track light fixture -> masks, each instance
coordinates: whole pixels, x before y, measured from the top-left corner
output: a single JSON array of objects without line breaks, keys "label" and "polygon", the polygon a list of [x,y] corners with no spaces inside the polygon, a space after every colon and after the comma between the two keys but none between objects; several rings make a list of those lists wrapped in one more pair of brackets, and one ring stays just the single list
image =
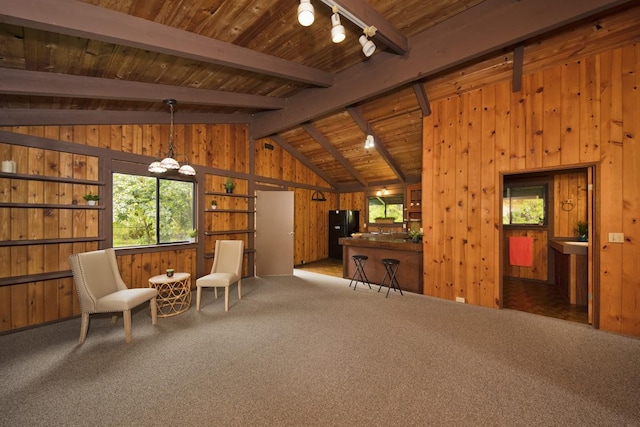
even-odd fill
[{"label": "track light fixture", "polygon": [[[177,101],[173,99],[169,99],[162,101],[167,105],[169,105],[171,114],[169,142],[168,150],[166,153],[166,157],[160,161],[158,160],[153,161],[148,167],[148,171],[154,173],[164,173],[173,170],[173,171],[177,170],[179,174],[190,176],[197,175],[195,170],[188,162],[182,166],[174,157],[173,139],[174,131],[174,107]],[[162,157],[163,153],[159,153],[158,157]],[[187,160],[186,155],[181,155],[185,158],[185,162]]]},{"label": "track light fixture", "polygon": [[298,16],[298,20],[301,25],[306,27],[312,25],[314,21],[314,8],[310,0],[300,0],[300,4],[297,10]]},{"label": "track light fixture", "polygon": [[364,34],[360,36],[359,41],[362,47],[363,52],[366,57],[370,57],[375,51],[376,47],[374,43],[369,39],[368,39],[367,35]]},{"label": "track light fixture", "polygon": [[340,18],[337,5],[334,5],[332,9],[333,13],[331,17],[331,21],[332,25],[331,33],[332,41],[335,43],[339,43],[343,41],[346,37],[344,25],[341,25]]},{"label": "track light fixture", "polygon": [[364,148],[366,149],[370,149],[374,147],[375,144],[373,135],[369,134],[368,134],[365,140]]}]

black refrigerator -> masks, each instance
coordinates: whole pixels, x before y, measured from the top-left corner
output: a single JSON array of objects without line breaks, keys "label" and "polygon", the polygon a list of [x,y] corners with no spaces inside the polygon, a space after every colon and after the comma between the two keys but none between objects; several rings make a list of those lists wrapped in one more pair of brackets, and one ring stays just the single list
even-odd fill
[{"label": "black refrigerator", "polygon": [[342,237],[350,237],[352,233],[355,233],[359,231],[359,211],[349,210],[333,210],[329,212],[329,258],[342,259],[343,250],[338,240]]}]

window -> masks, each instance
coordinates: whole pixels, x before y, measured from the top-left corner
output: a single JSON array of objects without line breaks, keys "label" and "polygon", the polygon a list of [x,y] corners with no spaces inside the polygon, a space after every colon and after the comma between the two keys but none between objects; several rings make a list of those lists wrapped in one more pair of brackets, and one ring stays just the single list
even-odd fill
[{"label": "window", "polygon": [[384,218],[391,219],[395,222],[401,222],[404,220],[403,213],[403,202],[404,196],[400,194],[398,195],[376,196],[372,196],[368,198],[368,223],[374,223],[378,219]]},{"label": "window", "polygon": [[503,224],[509,225],[543,225],[547,223],[547,185],[519,186],[513,186],[505,185],[503,197]]},{"label": "window", "polygon": [[195,228],[194,207],[194,198],[195,187],[194,182],[119,173],[113,173],[113,247],[144,246],[188,241],[188,232]]}]

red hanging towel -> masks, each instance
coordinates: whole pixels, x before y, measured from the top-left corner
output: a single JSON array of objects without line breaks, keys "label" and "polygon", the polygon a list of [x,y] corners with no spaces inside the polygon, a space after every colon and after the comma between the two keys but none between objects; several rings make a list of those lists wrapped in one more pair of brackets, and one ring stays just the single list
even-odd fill
[{"label": "red hanging towel", "polygon": [[514,266],[533,267],[533,238],[524,236],[511,236],[509,241],[510,264]]}]

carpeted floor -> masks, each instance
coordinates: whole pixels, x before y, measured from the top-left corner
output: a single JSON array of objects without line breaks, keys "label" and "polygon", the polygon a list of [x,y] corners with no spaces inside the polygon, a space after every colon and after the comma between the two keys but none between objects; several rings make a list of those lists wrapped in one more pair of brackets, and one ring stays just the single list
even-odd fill
[{"label": "carpeted floor", "polygon": [[137,310],[133,317],[133,343],[125,345],[121,319],[116,327],[112,327],[108,316],[93,316],[86,344],[78,346],[79,318],[0,337],[0,426],[151,426],[171,424],[201,426],[304,426],[425,426],[614,426],[640,425],[640,340],[594,330],[585,325],[509,310],[494,310],[439,300],[413,294],[384,296],[376,290],[348,288],[348,280],[297,270],[295,276],[243,279],[243,299],[239,302],[232,291],[230,312],[224,313],[224,298],[213,299],[213,292],[205,292],[200,313],[193,308],[178,316],[162,319],[153,327],[147,310]]}]

